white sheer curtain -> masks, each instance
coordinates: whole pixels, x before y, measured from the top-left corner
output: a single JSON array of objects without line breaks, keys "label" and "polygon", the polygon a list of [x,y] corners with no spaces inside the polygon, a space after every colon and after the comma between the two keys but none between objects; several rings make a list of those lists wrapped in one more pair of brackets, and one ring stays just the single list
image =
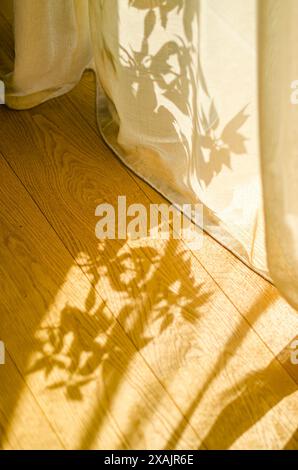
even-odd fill
[{"label": "white sheer curtain", "polygon": [[172,202],[180,206],[185,203],[201,202],[204,206],[204,228],[254,269],[273,280],[288,300],[298,309],[298,191],[297,187],[298,163],[298,107],[290,103],[291,83],[298,78],[298,52],[296,57],[298,0],[14,0],[16,69],[7,79],[6,103],[13,108],[27,108],[68,91],[78,82],[84,69],[94,62],[98,81],[98,121],[102,136],[125,163]]},{"label": "white sheer curtain", "polygon": [[298,0],[264,0],[260,2],[259,23],[259,55],[260,137],[260,156],[263,178],[266,227],[266,243],[270,273],[275,283],[284,295],[298,309],[298,304],[298,128],[298,105],[294,105],[289,96],[291,92],[291,84],[298,79],[298,53],[297,49],[298,41]]}]

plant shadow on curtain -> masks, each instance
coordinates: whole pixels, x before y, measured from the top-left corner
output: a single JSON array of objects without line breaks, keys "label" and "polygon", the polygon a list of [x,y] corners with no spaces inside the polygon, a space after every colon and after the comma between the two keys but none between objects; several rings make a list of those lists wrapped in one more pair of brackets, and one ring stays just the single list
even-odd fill
[{"label": "plant shadow on curtain", "polygon": [[[201,63],[200,14],[200,2],[193,0],[186,2],[179,0],[157,3],[144,0],[130,0],[128,8],[120,7],[120,23],[128,22],[127,30],[118,32],[117,14],[110,18],[105,2],[91,2],[96,13],[91,18],[97,70],[101,90],[98,99],[98,121],[103,137],[125,163],[179,208],[185,203],[201,202],[204,206],[204,229],[268,279],[263,238],[262,217],[260,206],[258,173],[256,154],[253,163],[245,162],[253,159],[245,144],[249,140],[247,122],[250,116],[248,102],[244,102],[229,119],[220,119],[215,100],[211,95]],[[133,44],[128,31],[134,25],[143,25],[143,33],[133,35],[140,40]],[[177,16],[177,31],[171,33]],[[248,178],[244,176],[242,168],[248,168]],[[114,12],[119,4],[114,0]]]}]

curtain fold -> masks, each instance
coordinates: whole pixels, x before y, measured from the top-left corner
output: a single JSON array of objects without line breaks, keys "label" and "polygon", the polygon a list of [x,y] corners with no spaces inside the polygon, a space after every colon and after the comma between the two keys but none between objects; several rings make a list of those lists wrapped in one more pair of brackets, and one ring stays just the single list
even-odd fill
[{"label": "curtain fold", "polygon": [[298,80],[298,54],[297,50],[298,38],[298,2],[294,0],[262,0],[259,5],[259,78],[260,116],[259,122],[260,134],[261,159],[264,190],[264,200],[266,224],[266,237],[269,269],[275,283],[286,298],[298,309],[298,104],[294,104],[291,98],[293,91],[291,87],[292,83]]},{"label": "curtain fold", "polygon": [[294,23],[298,15],[298,1],[292,0],[15,0],[15,70],[7,79],[6,103],[13,108],[28,108],[68,91],[78,82],[84,70],[94,61],[98,84],[97,100],[98,122],[102,136],[122,161],[177,206],[201,202],[204,208],[204,229],[251,267],[274,282],[291,304],[298,308],[298,202],[296,184],[298,169],[298,107],[290,103],[291,82],[298,79],[298,59],[295,55],[298,33]]},{"label": "curtain fold", "polygon": [[31,107],[69,91],[79,80],[84,70],[89,64],[92,58],[92,49],[90,39],[88,1],[84,0],[14,0],[15,61],[14,73],[7,78],[7,86],[6,103],[17,110]]}]

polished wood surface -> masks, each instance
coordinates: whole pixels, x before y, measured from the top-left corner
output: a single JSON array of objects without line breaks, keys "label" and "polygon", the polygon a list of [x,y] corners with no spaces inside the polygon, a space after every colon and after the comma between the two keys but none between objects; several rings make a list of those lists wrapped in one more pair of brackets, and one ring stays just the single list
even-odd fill
[{"label": "polished wood surface", "polygon": [[[87,72],[74,90],[68,94],[27,111],[13,111],[0,106],[0,338],[6,345],[6,364],[0,366],[0,446],[4,449],[60,448],[75,449],[219,449],[298,449],[298,367],[291,364],[289,346],[298,333],[298,314],[286,304],[273,286],[252,271],[205,233],[203,249],[191,252],[184,240],[97,240],[95,236],[95,208],[101,201],[116,204],[118,195],[126,195],[128,204],[137,202],[145,204],[164,202],[163,198],[128,170],[102,142],[96,125],[95,108],[95,80],[92,72]],[[9,14],[2,11],[0,60],[4,70],[9,70],[12,58]]]}]

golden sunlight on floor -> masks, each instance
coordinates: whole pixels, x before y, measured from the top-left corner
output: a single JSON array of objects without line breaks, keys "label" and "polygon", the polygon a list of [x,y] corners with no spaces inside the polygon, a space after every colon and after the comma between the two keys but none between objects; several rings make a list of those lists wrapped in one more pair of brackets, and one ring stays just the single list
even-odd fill
[{"label": "golden sunlight on floor", "polygon": [[[116,205],[117,195],[126,195],[128,204],[138,202],[148,207],[151,202],[159,203],[163,198],[126,169],[101,141],[95,121],[95,87],[93,74],[89,71],[71,93],[28,111],[16,112],[0,106],[0,307],[1,311],[0,338],[5,344],[6,360],[0,367],[0,447],[4,449],[94,449],[298,449],[298,368],[290,364],[290,345],[298,332],[298,315],[280,297],[274,287],[254,273],[208,236],[204,235],[204,249],[191,253],[183,240],[98,241],[94,236],[96,204],[105,201]],[[8,18],[3,15],[1,34],[7,41],[1,49],[1,59],[7,70],[11,61]]]}]

